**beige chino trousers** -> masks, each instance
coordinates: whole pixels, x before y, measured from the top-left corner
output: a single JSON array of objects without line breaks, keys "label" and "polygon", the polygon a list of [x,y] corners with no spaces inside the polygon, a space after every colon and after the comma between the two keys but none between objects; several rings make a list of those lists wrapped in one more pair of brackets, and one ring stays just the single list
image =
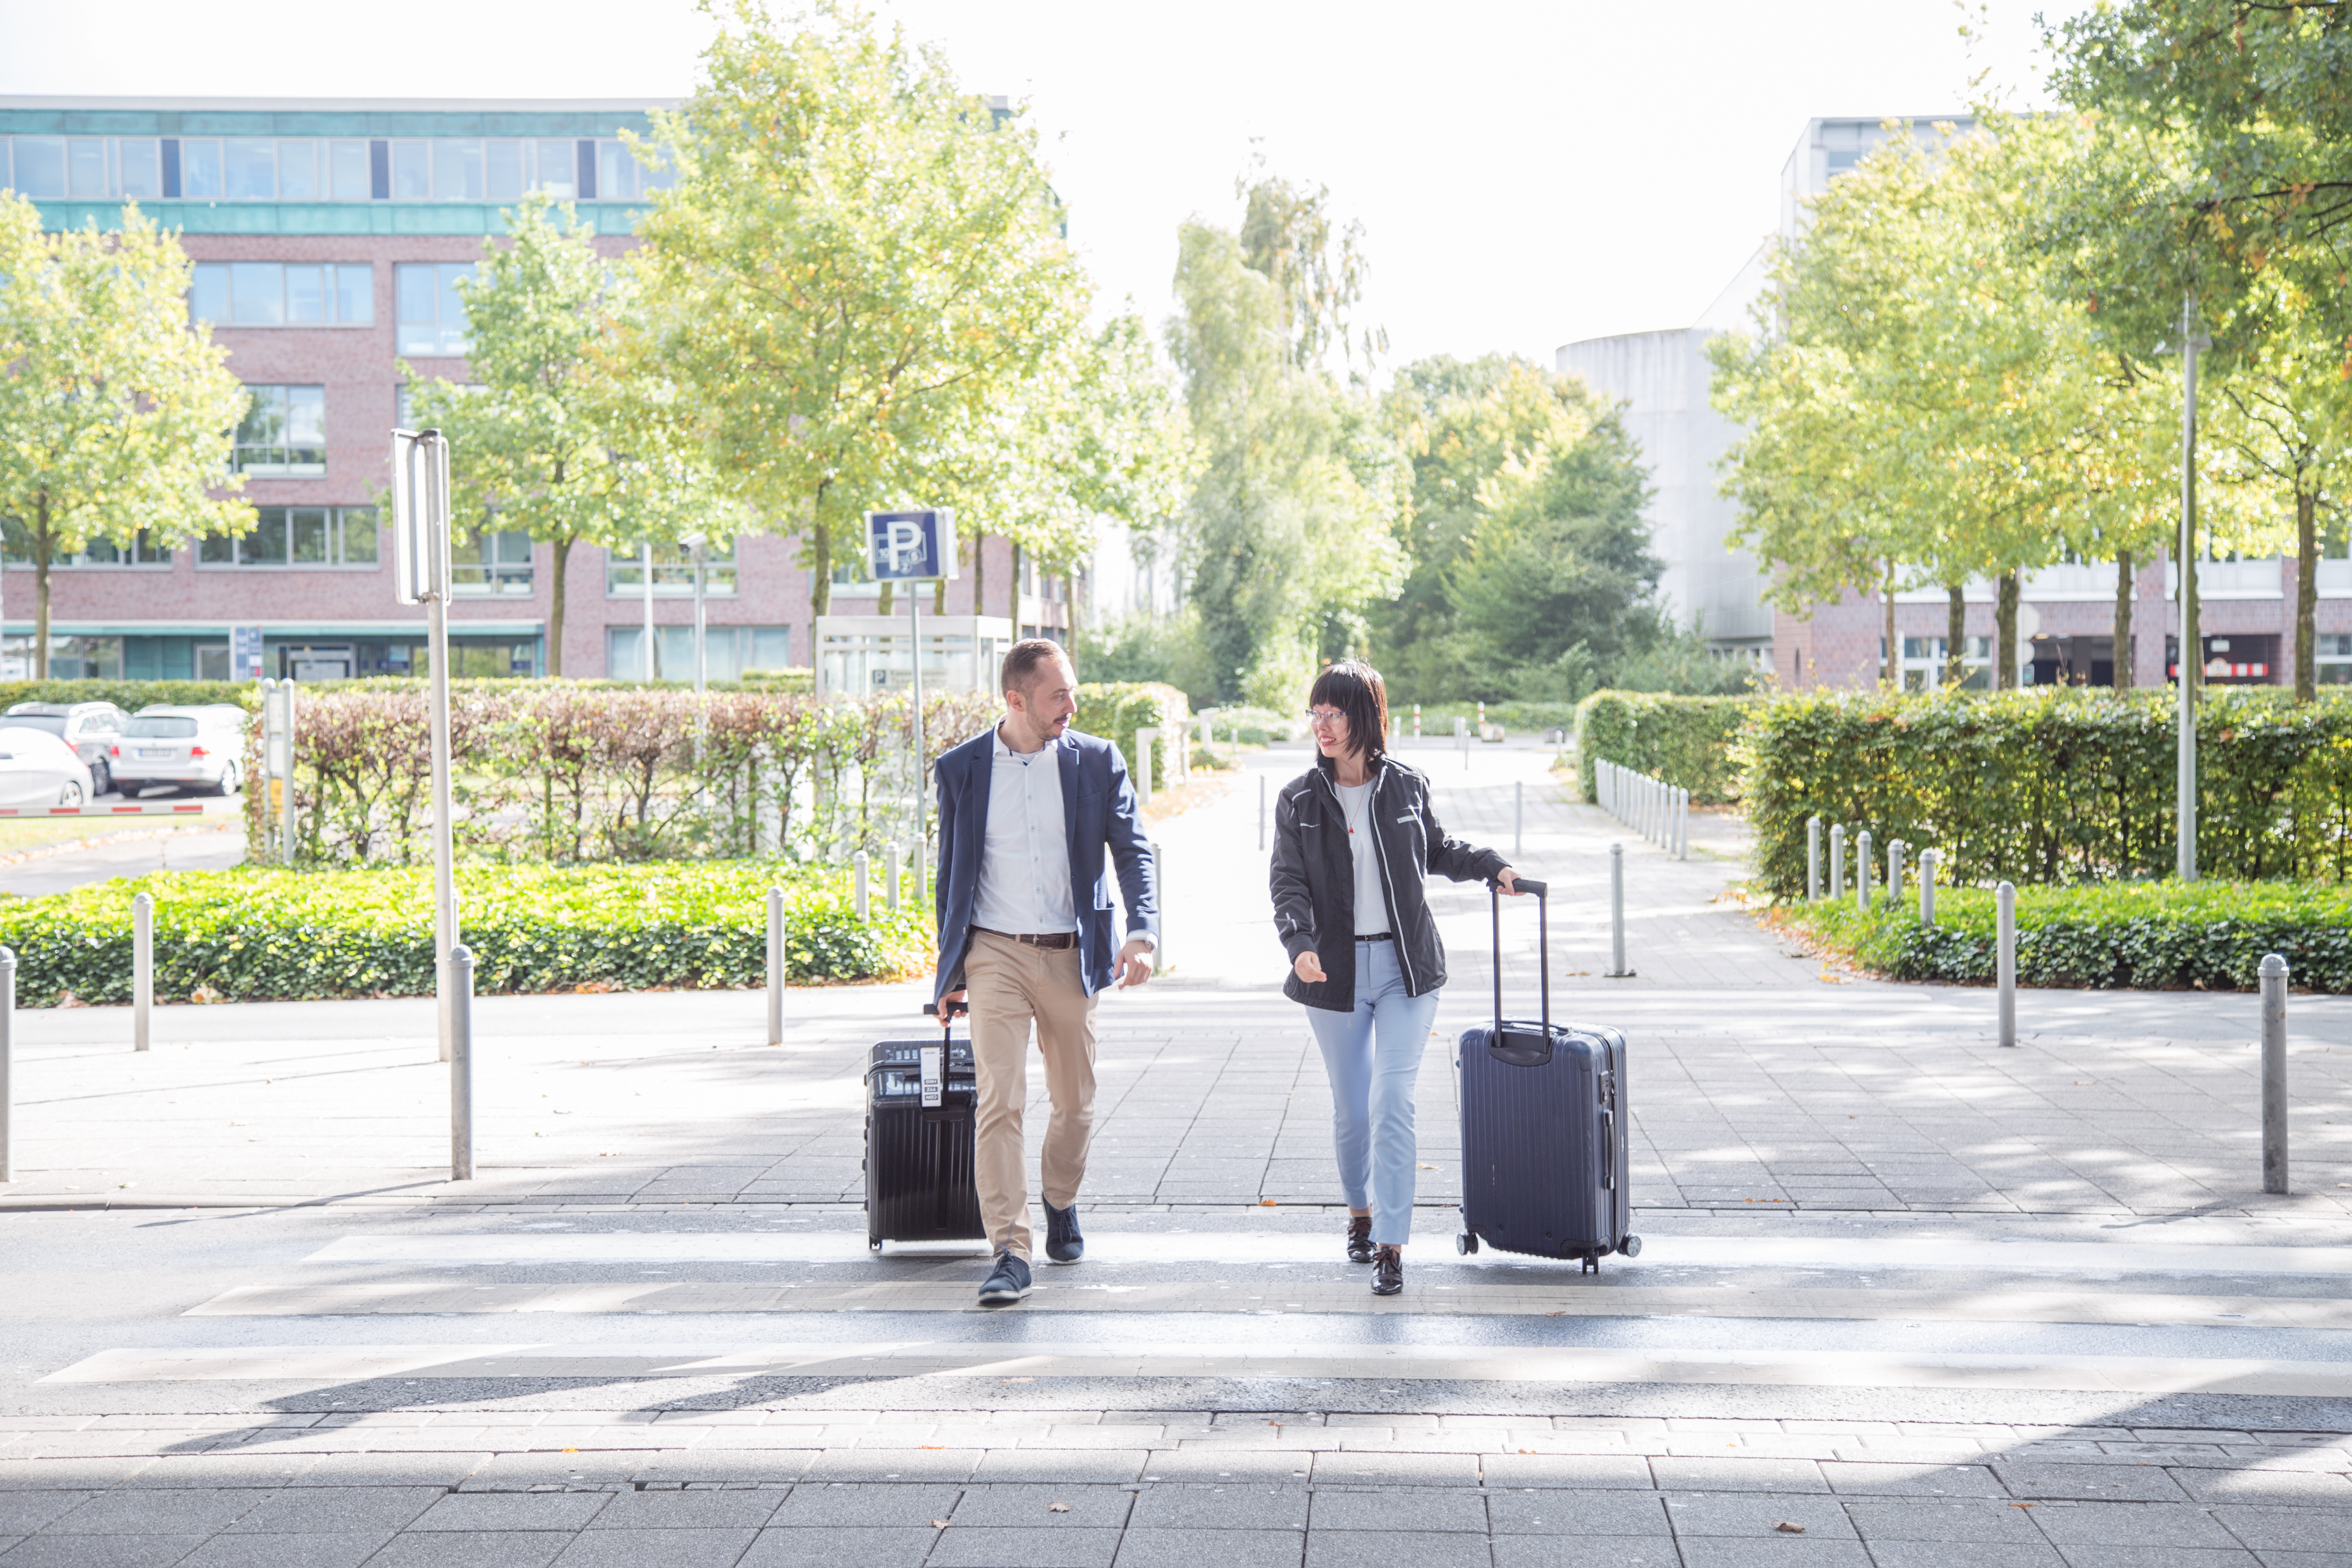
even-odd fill
[{"label": "beige chino trousers", "polygon": [[965,961],[971,1036],[976,1079],[975,1179],[981,1212],[992,1248],[1030,1259],[1024,1124],[1028,1044],[1033,1019],[1052,1108],[1041,1153],[1041,1194],[1055,1209],[1072,1206],[1083,1179],[1090,1141],[1095,1088],[1095,999],[1084,994],[1077,947],[1045,951],[992,933],[974,931]]}]

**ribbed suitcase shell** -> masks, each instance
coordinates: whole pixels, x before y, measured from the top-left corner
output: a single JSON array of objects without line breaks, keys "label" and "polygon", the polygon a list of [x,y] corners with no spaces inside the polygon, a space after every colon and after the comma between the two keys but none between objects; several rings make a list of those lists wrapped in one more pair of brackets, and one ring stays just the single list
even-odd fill
[{"label": "ribbed suitcase shell", "polygon": [[974,1177],[976,1084],[969,1041],[948,1040],[940,1106],[927,1110],[921,1101],[920,1050],[943,1043],[936,1037],[928,1039],[882,1042],[872,1047],[866,1077],[867,1100],[865,1166],[869,1247],[878,1249],[883,1242],[984,1239]]},{"label": "ribbed suitcase shell", "polygon": [[[1630,1233],[1628,1142],[1625,1131],[1626,1048],[1622,1035],[1614,1029],[1555,1025],[1549,1063],[1518,1066],[1496,1053],[1496,1033],[1488,1026],[1465,1031],[1458,1050],[1462,1116],[1464,1233],[1499,1249],[1551,1258],[1584,1259],[1589,1267],[1625,1244]],[[1524,1056],[1541,1040],[1543,1026],[1536,1021],[1506,1020],[1500,1039],[1507,1052]]]},{"label": "ribbed suitcase shell", "polygon": [[1588,1272],[1609,1252],[1639,1253],[1640,1242],[1631,1235],[1626,1045],[1615,1028],[1554,1025],[1549,1019],[1548,888],[1524,878],[1520,886],[1538,896],[1543,1018],[1508,1021],[1501,1017],[1500,900],[1495,895],[1495,1023],[1463,1033],[1456,1053],[1463,1154],[1460,1251],[1475,1252],[1481,1243],[1515,1253],[1582,1260]]}]

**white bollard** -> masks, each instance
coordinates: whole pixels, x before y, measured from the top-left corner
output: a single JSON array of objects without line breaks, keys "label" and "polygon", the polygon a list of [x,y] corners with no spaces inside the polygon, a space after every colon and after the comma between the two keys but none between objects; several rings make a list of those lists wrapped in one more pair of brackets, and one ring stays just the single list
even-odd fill
[{"label": "white bollard", "polygon": [[1268,816],[1268,787],[1266,775],[1261,773],[1259,776],[1259,801],[1257,847],[1260,852],[1265,851]]},{"label": "white bollard", "polygon": [[1631,977],[1634,972],[1627,965],[1624,913],[1623,849],[1622,844],[1612,843],[1610,849],[1611,860],[1612,964],[1607,977]]},{"label": "white bollard", "polygon": [[151,1023],[153,1000],[153,898],[143,891],[134,897],[132,904],[133,945],[133,1029],[135,1052],[145,1052],[151,1049]]},{"label": "white bollard", "polygon": [[861,921],[866,921],[869,915],[868,868],[868,858],[866,852],[861,849],[855,852],[852,857],[854,881],[854,907],[856,918]]},{"label": "white bollard", "polygon": [[1148,841],[1152,861],[1153,881],[1160,916],[1160,930],[1155,935],[1152,956],[1152,967],[1154,974],[1165,973],[1169,966],[1166,935],[1170,914],[1164,858],[1157,840]]},{"label": "white bollard", "polygon": [[1873,834],[1865,827],[1856,837],[1856,877],[1855,898],[1857,910],[1865,915],[1870,912],[1873,889]]},{"label": "white bollard", "polygon": [[1830,865],[1828,889],[1828,898],[1834,900],[1843,896],[1844,885],[1843,881],[1845,835],[1843,824],[1832,826],[1830,831]]},{"label": "white bollard", "polygon": [[13,1183],[13,1028],[16,997],[16,955],[12,949],[0,945],[0,1183]]},{"label": "white bollard", "polygon": [[471,1011],[475,963],[470,948],[461,943],[452,946],[447,966],[449,984],[451,1130],[451,1180],[470,1181],[474,1174]]},{"label": "white bollard", "polygon": [[1136,764],[1133,774],[1139,807],[1149,808],[1152,798],[1154,751],[1160,733],[1159,727],[1144,726],[1135,731],[1135,750]]},{"label": "white bollard", "polygon": [[1888,858],[1886,889],[1886,898],[1891,910],[1899,906],[1903,889],[1906,843],[1898,837],[1890,840],[1887,852]]},{"label": "white bollard", "polygon": [[1689,849],[1690,807],[1690,792],[1686,786],[1677,786],[1677,818],[1676,859],[1687,861]]},{"label": "white bollard", "polygon": [[1937,875],[1941,858],[1940,851],[1932,847],[1922,851],[1920,858],[1919,918],[1923,926],[1933,927],[1936,922],[1935,895]]},{"label": "white bollard", "polygon": [[1997,928],[1998,1045],[2006,1047],[2016,1047],[2016,958],[2015,889],[2012,884],[2004,880],[1997,886]]},{"label": "white bollard", "polygon": [[901,890],[900,846],[894,840],[885,845],[885,887],[886,907],[893,914],[899,910]]},{"label": "white bollard", "polygon": [[1819,900],[1822,895],[1822,820],[1818,815],[1808,817],[1807,825],[1807,847],[1806,898],[1809,902]]},{"label": "white bollard", "polygon": [[783,1034],[783,993],[787,964],[785,932],[785,898],[782,889],[771,889],[766,897],[767,931],[766,939],[767,1044],[780,1047]]},{"label": "white bollard", "polygon": [[931,893],[927,876],[929,851],[927,836],[919,829],[912,843],[911,899],[919,905],[931,902]]}]

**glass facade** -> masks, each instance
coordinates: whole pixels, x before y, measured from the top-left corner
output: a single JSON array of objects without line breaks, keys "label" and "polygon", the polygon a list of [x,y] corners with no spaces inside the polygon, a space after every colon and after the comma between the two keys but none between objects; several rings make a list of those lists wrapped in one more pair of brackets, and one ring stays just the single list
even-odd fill
[{"label": "glass facade", "polygon": [[[669,543],[652,546],[654,595],[657,598],[692,597],[694,573],[691,552],[683,545]],[[643,597],[645,575],[644,551],[615,550],[607,553],[607,595],[615,597]],[[706,597],[731,597],[736,593],[737,574],[733,542],[730,542],[706,546],[704,568]]]},{"label": "glass facade", "polygon": [[373,506],[341,507],[259,507],[254,528],[243,536],[210,535],[199,544],[197,559],[200,568],[296,568],[375,567],[379,563],[378,516]]},{"label": "glass facade", "polygon": [[421,138],[151,137],[0,135],[0,186],[36,200],[187,199],[239,202],[430,202],[509,203],[539,191],[556,200],[636,201],[673,183],[667,165],[646,166],[617,138]]},{"label": "glass facade", "polygon": [[[709,626],[705,635],[706,680],[736,681],[747,671],[781,669],[791,667],[792,630],[789,626]],[[656,679],[688,682],[694,680],[693,627],[689,626],[657,626],[655,629]],[[610,679],[646,680],[645,663],[646,637],[643,626],[611,626],[606,628],[606,670]]]},{"label": "glass facade", "polygon": [[373,323],[373,267],[370,264],[289,264],[274,262],[207,262],[194,266],[190,304],[192,319],[219,325],[249,326],[312,325],[365,325]]},{"label": "glass facade", "polygon": [[247,387],[252,401],[236,431],[232,456],[232,470],[257,477],[320,477],[326,473],[324,386],[265,384]]},{"label": "glass facade", "polygon": [[394,268],[397,319],[397,352],[403,354],[463,356],[467,348],[465,306],[457,284],[475,274],[474,263],[402,263]]},{"label": "glass facade", "polygon": [[527,532],[516,531],[484,531],[472,539],[460,538],[453,542],[452,564],[453,591],[460,596],[481,595],[530,595],[533,587],[532,542]]}]

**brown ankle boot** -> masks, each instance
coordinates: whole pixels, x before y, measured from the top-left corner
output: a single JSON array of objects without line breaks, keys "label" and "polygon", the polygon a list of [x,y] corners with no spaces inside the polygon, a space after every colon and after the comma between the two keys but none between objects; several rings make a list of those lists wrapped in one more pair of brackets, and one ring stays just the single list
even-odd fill
[{"label": "brown ankle boot", "polygon": [[1350,1215],[1347,1230],[1346,1249],[1348,1258],[1351,1263],[1365,1264],[1373,1261],[1373,1248],[1370,1239],[1370,1219],[1369,1215]]}]

